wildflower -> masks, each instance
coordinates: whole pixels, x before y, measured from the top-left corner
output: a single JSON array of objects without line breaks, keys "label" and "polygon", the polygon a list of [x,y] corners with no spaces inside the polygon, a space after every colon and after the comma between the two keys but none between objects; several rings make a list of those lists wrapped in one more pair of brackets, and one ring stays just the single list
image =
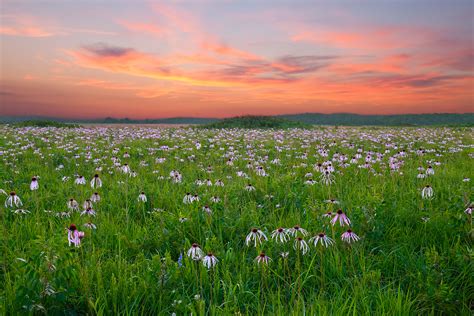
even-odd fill
[{"label": "wildflower", "polygon": [[102,187],[102,181],[99,176],[98,174],[95,174],[93,178],[90,183],[92,188],[98,188]]},{"label": "wildflower", "polygon": [[271,237],[273,239],[277,241],[282,243],[287,242],[289,237],[288,238],[287,230],[283,228],[280,227],[272,232]]},{"label": "wildflower", "polygon": [[349,226],[351,222],[344,212],[340,209],[339,209],[334,217],[331,221],[331,222],[333,226],[335,225],[338,220],[341,227],[345,225]]},{"label": "wildflower", "polygon": [[254,191],[257,189],[250,184],[246,184],[248,185],[245,187],[245,190],[251,192],[249,191]]},{"label": "wildflower", "polygon": [[77,176],[74,182],[77,185],[84,185],[86,184],[86,180],[85,180],[84,176],[78,175],[80,176]]},{"label": "wildflower", "polygon": [[91,222],[89,222],[82,225],[85,227],[91,229],[95,229],[97,228],[96,225]]},{"label": "wildflower", "polygon": [[267,241],[268,240],[265,234],[260,230],[256,228],[253,228],[249,234],[247,236],[245,242],[248,247],[252,240],[253,242],[254,240],[254,247],[256,247],[258,243],[262,243],[262,239],[263,240]]},{"label": "wildflower", "polygon": [[20,198],[18,197],[14,191],[12,191],[11,193],[10,191],[10,196],[6,199],[5,203],[5,207],[13,207],[13,204],[15,204],[15,206],[19,207],[23,205]]},{"label": "wildflower", "polygon": [[305,236],[309,233],[304,229],[299,226],[300,225],[296,225],[293,227],[288,229],[288,233],[292,236],[296,237],[299,234],[303,234],[301,235]]},{"label": "wildflower", "polygon": [[208,215],[212,215],[212,211],[208,205],[206,205],[203,207],[203,211],[205,211]]},{"label": "wildflower", "polygon": [[187,256],[189,257],[193,260],[197,261],[204,257],[204,253],[200,247],[197,243],[193,243],[191,247],[187,252]]},{"label": "wildflower", "polygon": [[86,199],[83,204],[83,209],[92,208],[93,206],[93,204],[91,200],[90,199]]},{"label": "wildflower", "polygon": [[314,245],[316,247],[318,243],[319,243],[327,248],[329,246],[334,244],[334,242],[332,238],[328,237],[325,233],[322,232],[317,235],[313,237],[309,240],[310,244],[312,242]]},{"label": "wildflower", "polygon": [[215,196],[211,197],[211,202],[216,203],[217,203],[221,201],[219,197]]},{"label": "wildflower", "polygon": [[333,204],[339,204],[339,201],[338,201],[334,199],[328,199],[330,200],[325,200],[326,203]]},{"label": "wildflower", "polygon": [[281,252],[280,255],[283,259],[285,259],[289,256],[289,252]]},{"label": "wildflower", "polygon": [[76,226],[75,224],[71,224],[68,230],[68,239],[69,245],[70,247],[72,243],[73,244],[77,247],[80,245],[81,241],[81,240],[84,236],[84,232],[78,231]]},{"label": "wildflower", "polygon": [[180,223],[183,223],[187,221],[189,219],[185,217],[180,217],[179,220]]},{"label": "wildflower", "polygon": [[261,252],[255,259],[256,263],[259,264],[268,264],[268,263],[273,260],[270,257],[266,256],[264,252]]},{"label": "wildflower", "polygon": [[121,167],[121,171],[126,174],[129,173],[130,173],[131,170],[128,164],[125,164]]},{"label": "wildflower", "polygon": [[12,211],[15,214],[20,214],[22,215],[30,213],[30,211],[25,209],[19,209]]},{"label": "wildflower", "polygon": [[147,202],[147,198],[144,192],[142,191],[139,195],[137,199],[140,202],[146,203]]},{"label": "wildflower", "polygon": [[260,167],[257,167],[256,172],[257,175],[261,176],[265,176],[267,175],[263,167],[262,166],[258,166]]},{"label": "wildflower", "polygon": [[178,259],[178,267],[182,267],[184,265],[182,263],[183,255],[181,252],[180,255]]},{"label": "wildflower", "polygon": [[360,236],[359,238],[355,233],[353,233],[351,229],[349,229],[341,235],[341,239],[346,242],[351,243],[351,242],[360,240]]},{"label": "wildflower", "polygon": [[189,193],[187,193],[183,199],[183,203],[186,204],[188,204],[192,203],[193,199],[192,195]]},{"label": "wildflower", "polygon": [[224,186],[224,182],[220,179],[219,179],[215,182],[215,186],[219,186],[222,187]]},{"label": "wildflower", "polygon": [[79,211],[79,205],[77,201],[75,199],[71,198],[70,198],[67,203],[67,206],[69,210],[74,211]]},{"label": "wildflower", "polygon": [[434,170],[430,164],[426,170],[426,174],[429,175],[433,175],[435,174]]},{"label": "wildflower", "polygon": [[473,206],[469,206],[464,212],[469,215],[472,215]]},{"label": "wildflower", "polygon": [[204,266],[208,268],[206,269],[210,269],[216,265],[217,265],[218,261],[219,261],[210,251],[202,260]]},{"label": "wildflower", "polygon": [[423,199],[430,199],[432,198],[434,194],[433,189],[430,185],[426,185],[422,190],[421,194]]},{"label": "wildflower", "polygon": [[470,180],[470,178],[465,177],[463,180],[463,182],[469,182]]},{"label": "wildflower", "polygon": [[192,198],[192,202],[197,201],[201,200],[200,199],[198,195],[196,193]]},{"label": "wildflower", "polygon": [[83,211],[80,215],[82,216],[84,215],[95,216],[96,214],[96,212],[90,207],[87,208],[87,209]]},{"label": "wildflower", "polygon": [[99,194],[97,193],[99,192],[94,192],[90,199],[91,201],[95,203],[99,202],[101,198]]},{"label": "wildflower", "polygon": [[305,240],[301,237],[297,237],[294,242],[293,248],[296,250],[301,250],[303,255],[304,255],[309,251],[309,247]]},{"label": "wildflower", "polygon": [[330,185],[330,184],[334,183],[334,176],[328,171],[330,170],[326,170],[321,176],[321,182],[326,185]]},{"label": "wildflower", "polygon": [[30,190],[37,190],[39,188],[39,184],[37,178],[38,177],[32,177],[32,179],[30,185]]},{"label": "wildflower", "polygon": [[326,213],[322,215],[322,217],[331,218],[333,215],[334,214],[330,211],[326,212]]}]

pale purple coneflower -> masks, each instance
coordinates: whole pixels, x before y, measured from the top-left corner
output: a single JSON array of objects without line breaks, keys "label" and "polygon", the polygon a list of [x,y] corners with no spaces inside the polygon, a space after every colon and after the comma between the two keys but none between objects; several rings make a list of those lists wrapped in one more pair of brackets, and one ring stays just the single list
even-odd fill
[{"label": "pale purple coneflower", "polygon": [[39,188],[39,184],[38,179],[37,177],[32,177],[32,179],[30,185],[30,190],[37,190]]},{"label": "pale purple coneflower", "polygon": [[204,253],[200,247],[197,243],[193,243],[191,247],[187,252],[187,256],[191,258],[193,260],[197,261],[204,257]]},{"label": "pale purple coneflower", "polygon": [[349,229],[341,235],[341,239],[346,242],[351,243],[351,242],[360,240],[360,237],[355,234],[351,229]]},{"label": "pale purple coneflower", "polygon": [[205,256],[203,257],[202,261],[204,266],[208,269],[210,269],[217,265],[217,264],[219,260],[210,252]]},{"label": "pale purple coneflower", "polygon": [[81,240],[84,236],[84,232],[78,231],[76,226],[75,224],[71,224],[68,230],[68,239],[69,245],[70,247],[72,243],[73,245],[74,243],[75,247],[79,247]]},{"label": "pale purple coneflower", "polygon": [[85,180],[84,176],[78,175],[80,176],[77,176],[74,182],[77,185],[84,185],[86,184],[86,180]]},{"label": "pale purple coneflower", "polygon": [[287,231],[285,228],[280,227],[272,232],[271,237],[273,239],[277,241],[277,242],[284,243],[288,241],[289,239]]},{"label": "pale purple coneflower", "polygon": [[328,237],[325,233],[321,232],[313,237],[309,240],[310,244],[312,242],[315,247],[319,244],[318,243],[326,247],[326,248],[334,244],[334,242],[332,238]]},{"label": "pale purple coneflower", "polygon": [[147,198],[144,192],[142,191],[139,195],[137,199],[140,202],[146,203],[147,202]]},{"label": "pale purple coneflower", "polygon": [[471,206],[467,207],[467,209],[463,212],[469,215],[472,215],[473,206]]},{"label": "pale purple coneflower", "polygon": [[429,175],[434,175],[435,173],[435,172],[432,166],[430,164],[426,170],[426,174]]},{"label": "pale purple coneflower", "polygon": [[208,205],[206,205],[203,207],[203,211],[207,213],[205,214],[212,215],[212,211]]},{"label": "pale purple coneflower", "polygon": [[96,214],[96,212],[90,207],[87,208],[87,209],[80,213],[82,214],[79,215],[83,216],[84,215],[95,216]]},{"label": "pale purple coneflower", "polygon": [[192,203],[193,199],[193,197],[190,193],[186,193],[186,194],[183,199],[183,203],[185,204],[189,204]]},{"label": "pale purple coneflower", "polygon": [[304,256],[309,250],[309,247],[305,240],[301,237],[297,237],[294,242],[293,247],[296,250],[300,250]]},{"label": "pale purple coneflower", "polygon": [[253,240],[254,242],[254,247],[256,247],[258,243],[262,244],[262,240],[268,241],[266,240],[268,240],[265,234],[260,230],[256,228],[253,228],[247,236],[245,240],[246,245],[249,246],[249,245]]},{"label": "pale purple coneflower", "polygon": [[96,225],[91,222],[89,222],[82,225],[85,227],[91,229],[95,229],[97,228]]},{"label": "pale purple coneflower", "polygon": [[91,200],[90,199],[86,199],[83,204],[83,209],[92,208],[93,206],[93,204]]},{"label": "pale purple coneflower", "polygon": [[67,203],[67,208],[72,211],[79,211],[79,205],[78,203],[75,199],[71,198],[70,198]]},{"label": "pale purple coneflower", "polygon": [[430,185],[426,185],[422,190],[421,194],[423,199],[431,199],[433,197],[434,193],[433,189]]},{"label": "pale purple coneflower", "polygon": [[308,234],[308,232],[304,229],[299,226],[300,225],[296,225],[291,228],[288,229],[288,232],[291,236],[296,237],[300,234],[303,236],[309,235]]},{"label": "pale purple coneflower", "polygon": [[215,196],[211,197],[211,202],[216,203],[217,203],[221,201],[219,197]]},{"label": "pale purple coneflower", "polygon": [[331,222],[333,226],[339,221],[340,226],[344,226],[345,225],[349,226],[351,222],[345,213],[340,209],[336,212],[336,213],[334,217],[331,221]]},{"label": "pale purple coneflower", "polygon": [[263,252],[262,252],[254,259],[257,264],[268,264],[268,263],[273,260],[269,257]]},{"label": "pale purple coneflower", "polygon": [[95,174],[90,183],[92,188],[98,188],[102,187],[102,181],[99,176],[98,174]]},{"label": "pale purple coneflower", "polygon": [[256,189],[255,187],[250,184],[246,184],[248,185],[245,187],[245,190],[250,192],[251,191],[255,191]]},{"label": "pale purple coneflower", "polygon": [[13,207],[13,204],[18,207],[22,206],[23,204],[21,200],[17,194],[13,191],[12,191],[8,197],[5,202],[5,207]]},{"label": "pale purple coneflower", "polygon": [[99,202],[101,198],[99,194],[97,193],[99,192],[94,192],[90,198],[90,200],[94,203],[95,203]]}]

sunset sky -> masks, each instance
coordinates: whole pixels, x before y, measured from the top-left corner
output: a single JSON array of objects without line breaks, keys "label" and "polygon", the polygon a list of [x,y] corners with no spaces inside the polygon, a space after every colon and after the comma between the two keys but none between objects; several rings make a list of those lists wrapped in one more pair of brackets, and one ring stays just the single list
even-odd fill
[{"label": "sunset sky", "polygon": [[125,117],[134,118],[155,118],[181,116],[222,117],[243,114],[275,114],[308,112],[382,114],[474,111],[474,80],[473,0],[456,0],[324,1],[223,1],[51,0],[0,0],[0,57],[0,116],[36,115],[75,118]]}]

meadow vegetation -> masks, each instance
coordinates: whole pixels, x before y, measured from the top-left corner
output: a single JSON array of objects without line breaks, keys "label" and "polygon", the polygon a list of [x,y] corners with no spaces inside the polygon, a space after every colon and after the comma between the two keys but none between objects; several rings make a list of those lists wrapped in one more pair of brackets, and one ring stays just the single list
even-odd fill
[{"label": "meadow vegetation", "polygon": [[473,128],[370,128],[366,127],[258,129],[231,128],[231,122],[221,129],[185,128],[22,127],[0,126],[0,197],[1,231],[0,314],[108,314],[183,315],[187,314],[312,315],[336,314],[371,315],[385,314],[406,315],[435,314],[472,315],[474,290],[472,207],[474,158]]}]

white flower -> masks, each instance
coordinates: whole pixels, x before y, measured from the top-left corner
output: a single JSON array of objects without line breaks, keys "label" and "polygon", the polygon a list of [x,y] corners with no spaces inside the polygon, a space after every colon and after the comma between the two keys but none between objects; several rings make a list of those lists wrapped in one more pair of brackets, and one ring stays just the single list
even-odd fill
[{"label": "white flower", "polygon": [[218,261],[219,261],[212,253],[208,253],[202,260],[204,266],[208,268],[206,269],[210,269],[216,265],[217,265]]},{"label": "white flower", "polygon": [[90,207],[87,208],[87,209],[80,213],[82,214],[79,215],[83,216],[84,215],[95,216],[96,214],[96,212]]},{"label": "white flower", "polygon": [[423,199],[431,199],[434,195],[433,189],[430,185],[426,185],[422,190],[421,194]]},{"label": "white flower", "polygon": [[302,237],[297,237],[294,242],[293,248],[296,250],[301,250],[303,255],[304,255],[309,251],[309,247],[306,242]]},{"label": "white flower", "polygon": [[137,199],[139,202],[143,202],[143,203],[147,202],[147,198],[144,192],[142,191],[139,195]]},{"label": "white flower", "polygon": [[80,185],[84,185],[86,184],[86,180],[85,180],[84,176],[78,176],[77,178],[76,176],[75,183],[75,184]]},{"label": "white flower", "polygon": [[98,174],[95,174],[93,178],[90,183],[92,188],[98,188],[102,187],[102,181],[99,176]]},{"label": "white flower", "polygon": [[69,210],[74,211],[79,211],[79,206],[77,201],[71,198],[67,203],[67,206]]},{"label": "white flower", "polygon": [[30,184],[30,190],[37,190],[39,187],[39,185],[37,177],[33,177]]},{"label": "white flower", "polygon": [[310,244],[311,242],[314,244],[315,248],[318,244],[319,243],[327,248],[329,246],[334,244],[334,241],[324,233],[319,233],[319,234],[313,237],[309,240]]},{"label": "white flower", "polygon": [[300,225],[296,225],[293,227],[288,229],[288,233],[292,236],[297,237],[298,235],[299,234],[303,234],[301,235],[305,236],[309,233],[304,229],[299,226]]},{"label": "white flower", "polygon": [[351,229],[349,229],[341,235],[341,239],[346,242],[351,243],[351,242],[360,240],[360,236],[359,238],[355,233],[353,233]]},{"label": "white flower", "polygon": [[256,263],[259,264],[268,264],[268,263],[273,260],[270,257],[266,256],[264,252],[261,252],[255,259]]},{"label": "white flower", "polygon": [[253,228],[249,234],[247,236],[245,242],[248,247],[253,240],[254,242],[254,247],[256,247],[258,243],[262,243],[262,239],[263,240],[267,241],[268,240],[266,236],[261,230],[254,228]]},{"label": "white flower", "polygon": [[197,261],[204,257],[204,253],[197,243],[193,243],[191,247],[187,252],[187,256],[190,257],[192,258],[190,259]]},{"label": "white flower", "polygon": [[13,207],[13,204],[18,207],[19,207],[23,205],[21,199],[17,196],[15,192],[12,191],[10,194],[10,196],[6,199],[5,203],[5,207]]},{"label": "white flower", "polygon": [[245,190],[251,192],[249,191],[254,191],[257,189],[250,184],[248,184],[245,188]]},{"label": "white flower", "polygon": [[271,237],[273,239],[277,241],[278,242],[283,243],[288,241],[289,237],[286,229],[280,227],[272,232]]}]

